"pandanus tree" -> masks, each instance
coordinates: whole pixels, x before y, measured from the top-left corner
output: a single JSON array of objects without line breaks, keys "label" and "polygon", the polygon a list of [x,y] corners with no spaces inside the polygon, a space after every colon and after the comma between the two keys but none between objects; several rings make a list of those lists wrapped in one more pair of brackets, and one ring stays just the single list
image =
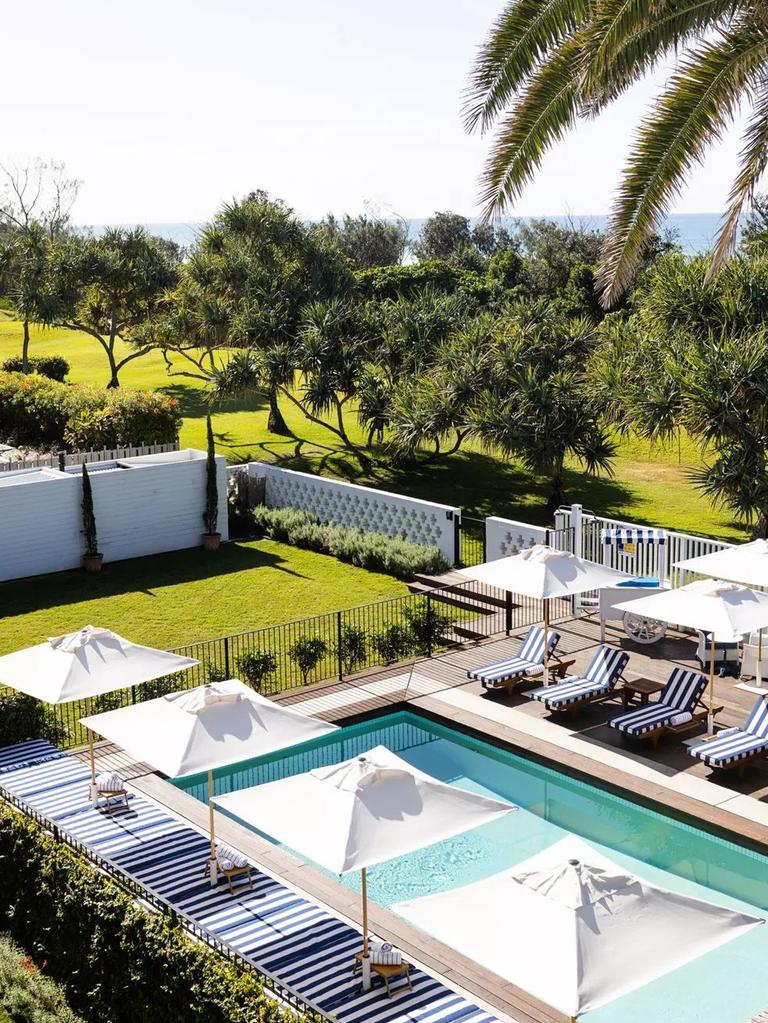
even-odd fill
[{"label": "pandanus tree", "polygon": [[717,271],[732,249],[740,215],[748,204],[768,160],[768,5],[762,0],[510,0],[475,62],[466,102],[466,123],[469,130],[497,129],[483,179],[482,198],[487,215],[498,213],[518,199],[548,151],[583,120],[595,117],[661,62],[675,55],[677,61],[658,98],[638,128],[620,183],[598,277],[604,306],[616,304],[632,278],[651,233],[709,147],[725,133],[742,107],[749,109],[738,168],[709,270]]}]

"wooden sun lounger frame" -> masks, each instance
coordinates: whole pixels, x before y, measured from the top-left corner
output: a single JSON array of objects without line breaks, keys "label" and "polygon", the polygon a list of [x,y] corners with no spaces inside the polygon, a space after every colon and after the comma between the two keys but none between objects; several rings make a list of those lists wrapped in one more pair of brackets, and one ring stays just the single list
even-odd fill
[{"label": "wooden sun lounger frame", "polygon": [[[655,751],[662,736],[667,735],[681,736],[696,729],[702,722],[706,720],[710,712],[709,708],[700,707],[699,705],[704,696],[703,692],[694,708],[691,712],[692,716],[690,721],[677,725],[660,725],[653,729],[639,735],[633,735],[622,732],[623,737],[644,741],[650,740]],[[720,713],[724,709],[722,705],[712,707],[712,715]]]},{"label": "wooden sun lounger frame", "polygon": [[[496,681],[484,687],[488,693],[504,689],[509,697],[518,684],[524,682],[540,682],[544,674],[544,665],[542,664],[540,673],[533,675],[521,672],[506,679]],[[570,667],[575,663],[575,659],[560,661],[554,652],[549,656],[554,659],[556,663],[549,663],[547,669],[552,680],[562,680]]]},{"label": "wooden sun lounger frame", "polygon": [[[768,757],[768,749],[764,748],[748,752],[734,761],[724,764],[712,764],[701,760],[702,763],[711,770],[724,771],[736,771],[739,779],[743,778],[746,769],[753,760]],[[717,732],[702,738],[702,742],[706,742],[711,741],[719,737]]]},{"label": "wooden sun lounger frame", "polygon": [[545,708],[550,714],[568,714],[572,717],[575,718],[584,706],[590,704],[600,704],[614,699],[621,694],[621,688],[618,683],[625,681],[622,668],[613,686],[606,692],[593,694],[584,696],[567,704],[560,706],[549,707],[542,701]]}]

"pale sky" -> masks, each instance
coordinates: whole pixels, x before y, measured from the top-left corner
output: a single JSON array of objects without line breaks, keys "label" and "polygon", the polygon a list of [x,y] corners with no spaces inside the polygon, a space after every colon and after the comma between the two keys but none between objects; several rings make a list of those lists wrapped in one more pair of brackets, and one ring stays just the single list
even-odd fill
[{"label": "pale sky", "polygon": [[[366,203],[408,217],[424,217],[441,208],[476,214],[478,183],[489,140],[465,135],[460,121],[461,95],[477,47],[503,5],[499,0],[325,0],[68,0],[26,0],[3,6],[3,47],[0,65],[0,162],[19,162],[38,155],[65,161],[71,174],[84,182],[73,218],[76,223],[196,222],[208,219],[222,202],[260,187],[286,200],[303,218],[362,211]],[[632,127],[654,90],[645,82],[600,120],[582,128],[550,155],[537,178],[510,214],[606,213]],[[714,151],[673,212],[708,212],[721,210],[739,147],[735,135]]]}]

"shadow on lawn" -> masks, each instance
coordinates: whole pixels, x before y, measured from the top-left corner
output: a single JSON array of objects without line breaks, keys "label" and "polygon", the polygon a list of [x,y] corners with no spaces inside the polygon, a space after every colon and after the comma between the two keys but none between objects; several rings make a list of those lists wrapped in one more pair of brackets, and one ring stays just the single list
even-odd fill
[{"label": "shadow on lawn", "polygon": [[101,573],[92,576],[76,570],[28,579],[0,583],[0,622],[35,611],[130,593],[140,592],[153,597],[155,589],[258,568],[271,568],[299,578],[308,577],[286,566],[285,559],[274,553],[234,541],[223,546],[218,553],[212,553],[196,548],[113,563],[106,563]]}]

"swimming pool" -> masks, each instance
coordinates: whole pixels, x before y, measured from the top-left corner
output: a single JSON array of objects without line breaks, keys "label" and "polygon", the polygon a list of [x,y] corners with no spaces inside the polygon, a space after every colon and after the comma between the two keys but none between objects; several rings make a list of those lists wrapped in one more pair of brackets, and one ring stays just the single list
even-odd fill
[{"label": "swimming pool", "polygon": [[[465,834],[369,870],[369,896],[383,906],[463,885],[489,876],[518,863],[570,833],[580,836],[632,871],[666,887],[763,916],[768,912],[768,857],[536,763],[409,712],[401,712],[348,727],[285,753],[252,760],[215,773],[215,790],[218,795],[345,760],[381,743],[417,768],[462,788],[507,799],[522,808],[517,813]],[[623,998],[583,1017],[594,1023],[745,1023],[768,1006],[768,926],[761,927]],[[203,801],[207,798],[205,775],[173,782]],[[360,877],[356,873],[341,879],[346,886],[359,891]]]}]

